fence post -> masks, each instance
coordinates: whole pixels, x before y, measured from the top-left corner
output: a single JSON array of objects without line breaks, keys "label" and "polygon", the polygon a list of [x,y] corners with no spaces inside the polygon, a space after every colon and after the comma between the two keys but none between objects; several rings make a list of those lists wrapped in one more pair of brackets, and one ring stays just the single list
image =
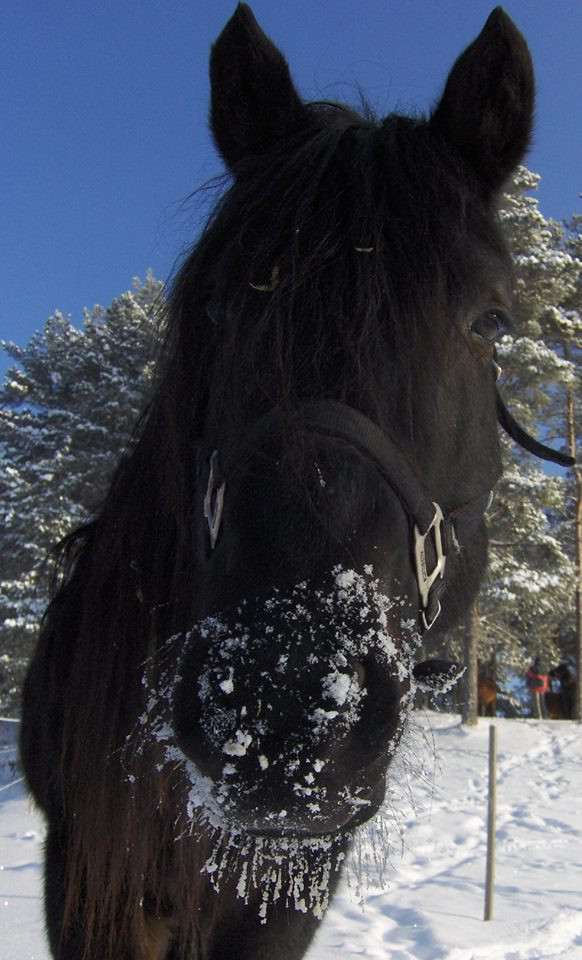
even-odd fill
[{"label": "fence post", "polygon": [[492,920],[493,910],[493,895],[495,864],[496,816],[497,754],[497,731],[495,726],[491,725],[489,729],[489,779],[488,802],[487,845],[486,879],[484,921]]}]

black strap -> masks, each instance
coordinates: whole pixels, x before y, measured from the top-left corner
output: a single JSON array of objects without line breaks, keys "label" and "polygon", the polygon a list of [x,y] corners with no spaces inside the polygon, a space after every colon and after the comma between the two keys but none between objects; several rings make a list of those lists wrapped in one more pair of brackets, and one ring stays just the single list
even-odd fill
[{"label": "black strap", "polygon": [[[300,403],[295,409],[298,416],[297,425],[301,428],[347,442],[373,462],[400,502],[410,522],[422,536],[429,567],[435,558],[430,556],[431,542],[427,534],[435,516],[435,505],[424,490],[415,468],[394,441],[363,413],[338,401],[324,400]],[[443,557],[458,554],[476,526],[481,522],[491,500],[491,493],[487,491],[444,516],[440,522]],[[228,474],[230,466],[240,461],[245,449],[254,446],[273,430],[290,425],[289,420],[281,411],[274,408],[252,422],[243,436],[234,437],[222,447],[220,455],[224,472]],[[516,442],[538,457],[566,466],[574,466],[575,460],[540,443],[524,431],[513,418],[496,391],[497,416],[499,423]],[[421,602],[421,622],[428,629],[439,615],[441,598],[447,588],[442,572],[431,585],[426,609]],[[216,470],[220,470],[215,456]]]},{"label": "black strap", "polygon": [[[323,400],[300,403],[294,410],[292,420],[275,408],[253,421],[243,435],[232,439],[221,448],[220,455],[224,476],[228,474],[230,467],[243,461],[245,451],[261,443],[271,431],[296,425],[301,429],[346,442],[372,461],[399,500],[411,526],[411,553],[416,533],[426,534],[434,520],[436,507],[423,488],[416,471],[396,443],[363,413],[338,401]],[[460,506],[443,517],[440,527],[444,557],[458,554],[474,528],[482,519],[492,494],[487,491],[468,503]],[[443,595],[446,589],[446,580],[441,575],[431,584],[427,605],[420,603],[421,625],[428,629],[438,616]],[[430,572],[436,562],[431,537],[427,535],[425,545],[427,566]]]},{"label": "black strap", "polygon": [[369,418],[361,412],[338,401],[327,400],[302,403],[298,409],[307,428],[335,439],[345,440],[374,462],[403,505],[405,511],[421,530],[426,530],[434,517],[434,504],[422,489],[415,471],[398,446]]},{"label": "black strap", "polygon": [[509,412],[497,390],[496,395],[497,418],[501,426],[516,443],[540,459],[553,462],[564,467],[573,467],[576,462],[575,458],[555,450],[541,443],[531,436],[520,426]]},{"label": "black strap", "polygon": [[[436,506],[423,489],[414,469],[395,442],[364,414],[355,409],[336,401],[316,401],[299,405],[299,410],[307,428],[337,439],[343,439],[373,461],[399,500],[411,524],[422,534],[426,533],[433,521]],[[476,526],[481,522],[492,497],[491,491],[487,491],[468,503],[460,506],[443,517],[440,531],[444,556],[449,557],[458,554]],[[420,601],[420,628],[429,629],[438,617],[446,587],[444,572],[430,586],[427,605]],[[424,546],[428,568],[432,569],[437,558],[431,551],[431,538],[427,537]]]},{"label": "black strap", "polygon": [[[334,438],[344,439],[374,461],[404,507],[405,511],[421,532],[426,531],[433,519],[435,511],[434,503],[423,489],[416,472],[397,444],[372,421],[360,411],[336,401],[303,403],[299,408],[307,427]],[[445,553],[450,554],[458,551],[460,544],[480,521],[490,502],[492,493],[488,490],[473,500],[455,509],[445,516]]]}]

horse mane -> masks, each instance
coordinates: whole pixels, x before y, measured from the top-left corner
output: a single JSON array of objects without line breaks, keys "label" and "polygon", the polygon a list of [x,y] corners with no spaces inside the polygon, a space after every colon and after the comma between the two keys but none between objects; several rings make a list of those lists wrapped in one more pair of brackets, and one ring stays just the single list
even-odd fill
[{"label": "horse mane", "polygon": [[[412,416],[414,393],[427,393],[426,357],[442,364],[459,305],[453,309],[452,292],[463,288],[471,297],[475,224],[479,224],[485,247],[505,248],[469,169],[423,120],[391,116],[379,123],[338,105],[312,104],[310,127],[266,153],[238,163],[236,174],[173,283],[163,318],[166,333],[156,390],[96,518],[64,541],[59,551],[59,585],[44,622],[45,642],[58,635],[66,650],[61,658],[66,697],[63,719],[62,781],[69,785],[59,802],[76,827],[72,842],[69,920],[74,923],[80,900],[86,901],[86,923],[97,938],[116,927],[110,920],[123,912],[126,929],[143,929],[144,897],[151,915],[164,915],[162,894],[143,889],[143,876],[153,875],[161,892],[170,859],[188,879],[181,894],[195,904],[205,847],[172,841],[183,807],[178,773],[155,775],[156,759],[153,750],[138,750],[135,719],[143,710],[142,670],[156,670],[156,653],[169,636],[190,629],[196,607],[196,460],[198,451],[212,449],[270,407],[290,410],[303,399],[334,398],[358,408],[394,436],[396,422],[409,439],[418,428]],[[100,686],[92,681],[98,661]]]}]

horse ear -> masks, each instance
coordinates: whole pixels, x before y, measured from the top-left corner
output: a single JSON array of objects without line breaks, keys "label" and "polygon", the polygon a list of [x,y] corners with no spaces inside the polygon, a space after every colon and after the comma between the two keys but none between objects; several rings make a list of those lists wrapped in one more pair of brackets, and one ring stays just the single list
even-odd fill
[{"label": "horse ear", "polygon": [[283,56],[259,26],[249,6],[240,2],[235,12],[212,47],[210,62],[211,100],[211,127],[215,142],[226,163],[232,168],[240,160],[269,148],[273,143],[306,124],[307,112],[292,82],[288,66]]},{"label": "horse ear", "polygon": [[522,159],[528,147],[532,128],[535,92],[532,62],[526,42],[511,20],[499,6],[490,15],[481,33],[459,58],[450,72],[443,95],[430,120],[431,129],[438,129],[475,172],[489,194],[499,189]]}]

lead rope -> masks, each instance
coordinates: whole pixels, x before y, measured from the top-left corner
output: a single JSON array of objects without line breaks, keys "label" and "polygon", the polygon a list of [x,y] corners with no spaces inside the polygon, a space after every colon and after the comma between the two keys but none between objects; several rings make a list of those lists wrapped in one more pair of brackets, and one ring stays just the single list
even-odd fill
[{"label": "lead rope", "polygon": [[538,458],[555,463],[564,467],[573,467],[576,462],[575,458],[555,450],[543,444],[527,433],[517,422],[509,412],[497,390],[496,393],[497,420],[502,427],[515,442]]}]

